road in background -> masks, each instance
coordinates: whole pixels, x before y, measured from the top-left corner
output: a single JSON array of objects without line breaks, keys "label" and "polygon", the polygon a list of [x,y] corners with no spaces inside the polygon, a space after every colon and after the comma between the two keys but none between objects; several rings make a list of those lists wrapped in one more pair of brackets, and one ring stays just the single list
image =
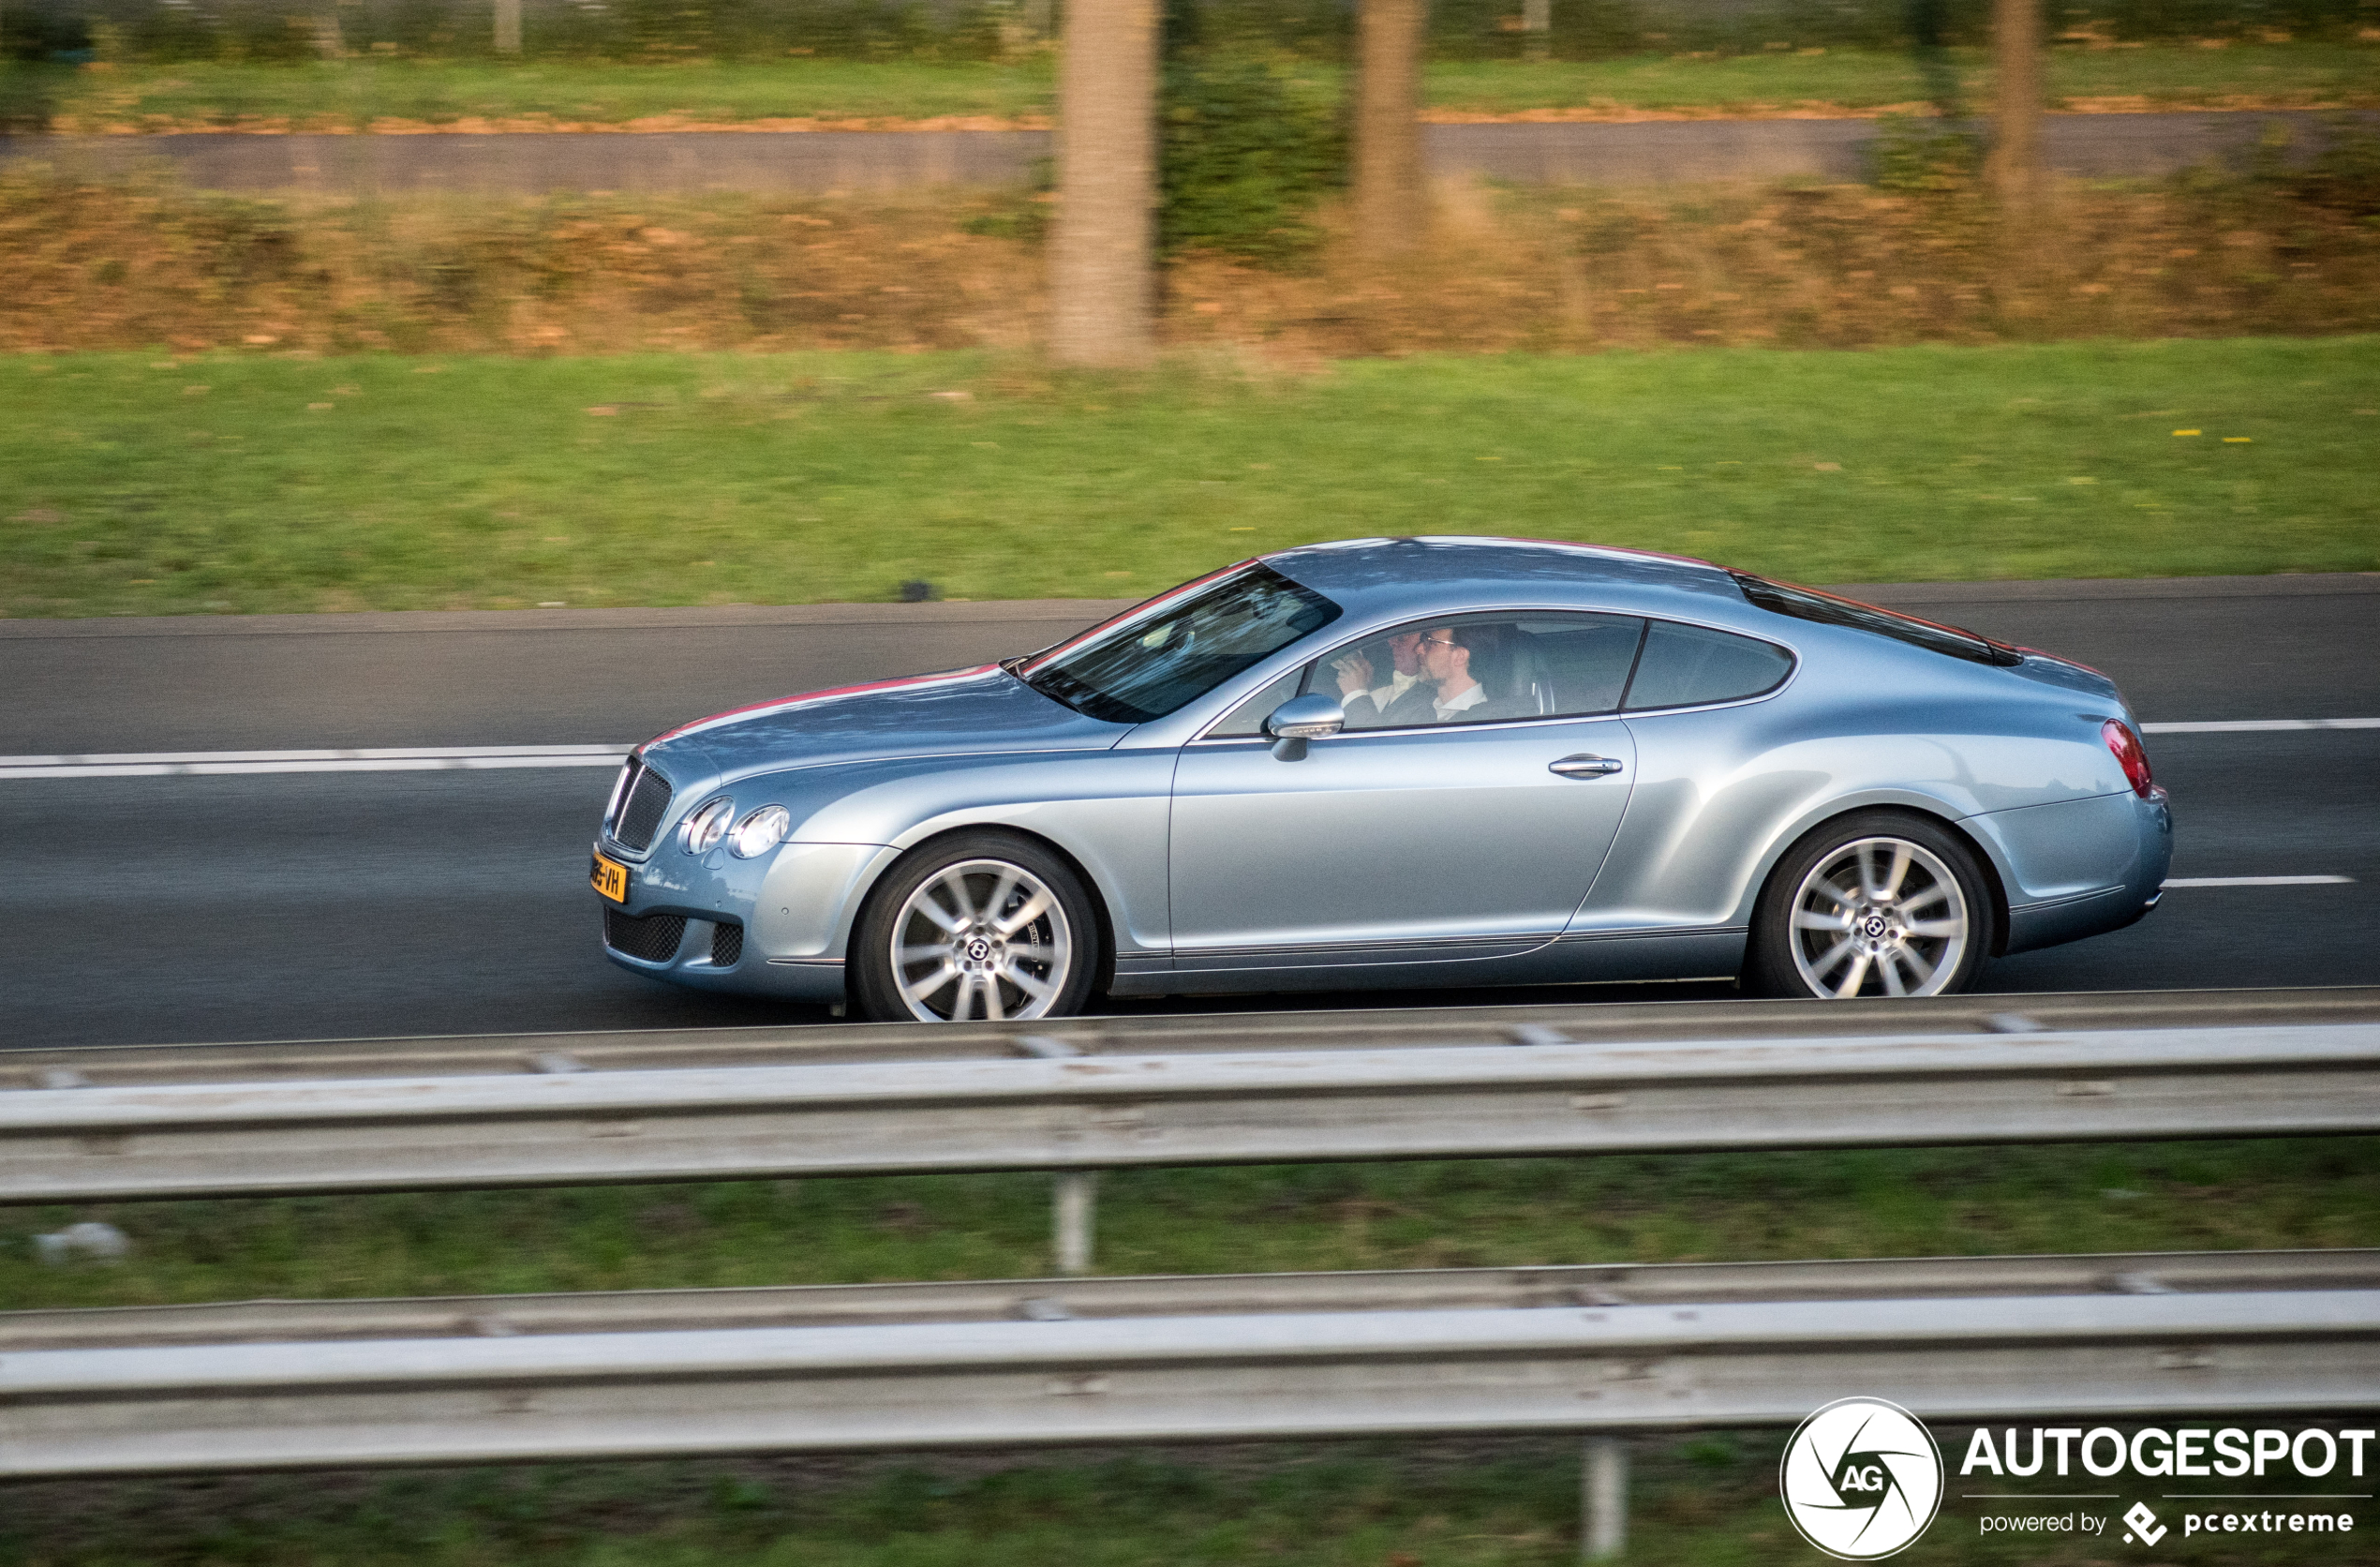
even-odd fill
[{"label": "road in background", "polygon": [[[96,137],[0,137],[0,162],[37,160],[79,174],[119,177],[162,163],[184,184],[198,189],[390,197],[415,194],[543,194],[555,191],[814,194],[1026,187],[1051,151],[1051,133],[1038,130],[692,131],[641,133],[560,132],[257,135],[233,131]],[[1620,186],[1721,180],[1867,180],[1883,122],[1876,118],[1775,118],[1610,123],[1515,122],[1423,125],[1424,157],[1431,175],[1536,184]],[[2317,111],[2207,111],[2048,115],[2044,122],[2044,155],[2053,173],[2079,178],[2159,178],[2212,161],[2241,168],[2257,156],[2303,160],[2327,144],[2339,114]]]},{"label": "road in background", "polygon": [[[7,1042],[26,1045],[753,1023],[823,1013],[699,996],[618,971],[601,957],[584,857],[612,774],[608,769],[0,781],[0,952],[6,952]],[[1044,645],[1115,606],[1074,601],[1009,604],[0,622],[0,755],[632,742],[701,713],[824,685],[974,663]],[[2148,745],[2179,816],[2176,878],[2344,874],[2348,884],[2176,888],[2151,918],[2125,933],[1995,964],[1986,983],[2007,991],[2380,983],[2380,821],[2370,782],[2380,770],[2380,729],[2154,735]],[[2146,723],[2380,716],[2380,575],[1860,588],[1863,596],[2090,663],[2116,677]],[[1418,992],[1415,1002],[1577,998],[1564,990]],[[1254,999],[1136,1004],[1136,1011],[1280,1005]],[[1630,996],[1725,993],[1712,987],[1613,987]]]}]

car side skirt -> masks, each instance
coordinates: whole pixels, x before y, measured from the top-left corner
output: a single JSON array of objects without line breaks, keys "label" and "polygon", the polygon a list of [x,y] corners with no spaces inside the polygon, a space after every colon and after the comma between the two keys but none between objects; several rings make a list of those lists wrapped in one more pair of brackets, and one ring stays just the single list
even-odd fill
[{"label": "car side skirt", "polygon": [[1231,967],[1216,958],[1200,958],[1197,966],[1138,967],[1129,972],[1120,966],[1108,992],[1118,995],[1147,995],[1563,984],[1734,978],[1742,966],[1747,933],[1741,927],[1552,939],[1525,949],[1483,956],[1472,951],[1446,951],[1431,958],[1409,949],[1363,959],[1335,952],[1295,963],[1285,953],[1245,958]]}]

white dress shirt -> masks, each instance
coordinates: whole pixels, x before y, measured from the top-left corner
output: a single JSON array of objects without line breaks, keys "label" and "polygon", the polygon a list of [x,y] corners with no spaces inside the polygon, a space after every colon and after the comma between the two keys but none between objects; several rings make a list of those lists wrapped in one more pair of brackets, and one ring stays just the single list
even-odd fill
[{"label": "white dress shirt", "polygon": [[1391,682],[1360,694],[1367,694],[1379,713],[1386,714],[1391,705],[1419,680],[1420,676],[1392,672]]},{"label": "white dress shirt", "polygon": [[1487,700],[1483,685],[1474,683],[1450,700],[1438,700],[1433,703],[1435,716],[1439,722],[1445,722],[1460,712],[1482,704]]}]

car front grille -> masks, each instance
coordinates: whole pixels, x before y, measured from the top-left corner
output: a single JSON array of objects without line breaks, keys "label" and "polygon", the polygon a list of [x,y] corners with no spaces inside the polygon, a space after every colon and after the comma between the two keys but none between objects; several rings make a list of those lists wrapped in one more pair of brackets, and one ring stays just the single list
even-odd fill
[{"label": "car front grille", "polygon": [[634,771],[625,790],[612,832],[613,839],[627,848],[640,851],[648,848],[667,811],[673,792],[671,784],[656,770],[642,763],[641,758],[632,758],[630,765]]},{"label": "car front grille", "polygon": [[660,915],[637,918],[608,907],[604,912],[604,942],[610,948],[640,961],[661,963],[675,958],[684,934],[687,918],[677,915]]},{"label": "car front grille", "polygon": [[721,922],[714,926],[710,948],[710,962],[714,967],[726,968],[735,966],[740,959],[743,946],[744,933],[742,925],[729,922]]}]

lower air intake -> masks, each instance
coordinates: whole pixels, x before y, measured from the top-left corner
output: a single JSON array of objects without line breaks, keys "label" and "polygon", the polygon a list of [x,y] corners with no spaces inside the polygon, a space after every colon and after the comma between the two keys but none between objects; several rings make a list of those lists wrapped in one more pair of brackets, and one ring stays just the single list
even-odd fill
[{"label": "lower air intake", "polygon": [[744,933],[740,924],[722,922],[714,926],[710,947],[710,961],[713,967],[727,968],[735,966],[740,959],[743,946]]},{"label": "lower air intake", "polygon": [[631,917],[616,910],[604,910],[604,938],[607,948],[643,962],[662,963],[675,958],[683,937],[687,918],[677,915],[660,915],[643,918]]}]

